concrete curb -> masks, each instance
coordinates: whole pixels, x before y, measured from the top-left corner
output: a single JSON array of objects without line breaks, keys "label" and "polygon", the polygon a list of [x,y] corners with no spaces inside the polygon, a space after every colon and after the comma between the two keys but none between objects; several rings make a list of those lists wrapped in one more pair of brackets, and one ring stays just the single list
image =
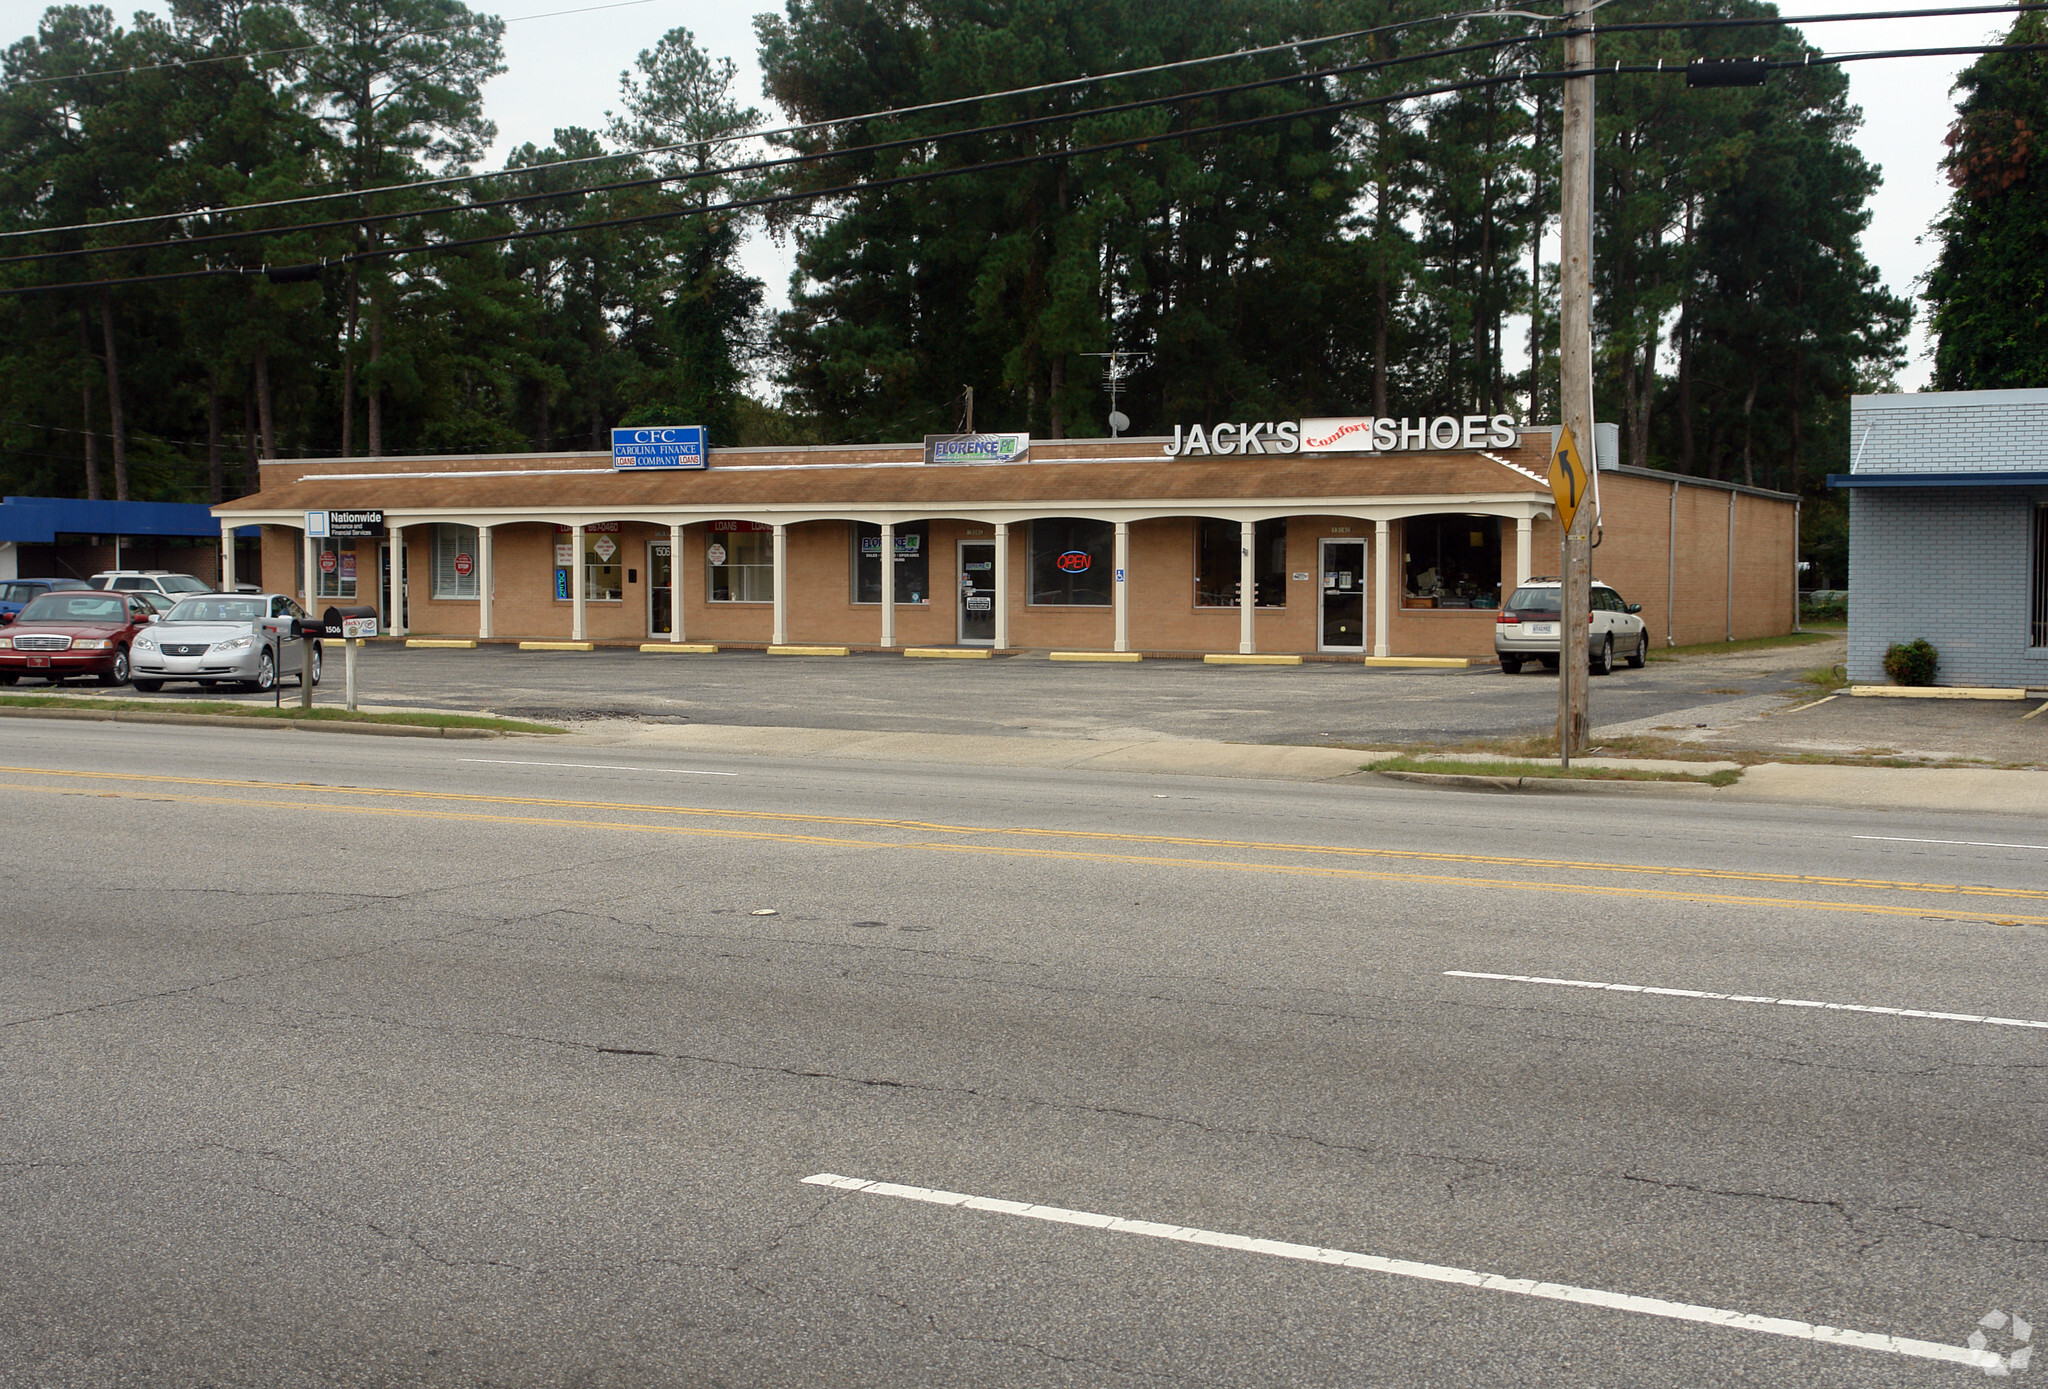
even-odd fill
[{"label": "concrete curb", "polygon": [[268,718],[213,714],[184,714],[167,712],[31,708],[0,706],[0,716],[40,719],[151,724],[178,724],[238,728],[357,734],[380,736],[470,739],[503,737],[503,731],[488,729]]},{"label": "concrete curb", "polygon": [[1684,795],[1720,789],[1706,783],[1694,782],[1497,776],[1477,774],[1428,773],[1398,770],[1370,771],[1384,779],[1451,789],[1519,793],[1604,794],[1608,793],[1639,794],[1675,791]]},{"label": "concrete curb", "polygon": [[2028,691],[2025,687],[1901,686],[1877,686],[1855,685],[1847,688],[1846,693],[1853,697],[1885,697],[1908,698],[2017,701],[2028,698]]}]

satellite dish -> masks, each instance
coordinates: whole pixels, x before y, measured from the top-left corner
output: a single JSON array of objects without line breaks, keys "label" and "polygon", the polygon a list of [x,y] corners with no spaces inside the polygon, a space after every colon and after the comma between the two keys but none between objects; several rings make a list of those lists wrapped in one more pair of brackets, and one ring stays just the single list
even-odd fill
[{"label": "satellite dish", "polygon": [[1130,420],[1124,413],[1118,410],[1112,410],[1108,416],[1107,422],[1113,437],[1130,427]]}]

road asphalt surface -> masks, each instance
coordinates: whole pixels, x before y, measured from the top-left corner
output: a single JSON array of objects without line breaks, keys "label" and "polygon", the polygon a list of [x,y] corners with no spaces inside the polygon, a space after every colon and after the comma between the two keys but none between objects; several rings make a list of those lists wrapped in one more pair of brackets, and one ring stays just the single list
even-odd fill
[{"label": "road asphalt surface", "polygon": [[1360,780],[1315,784],[727,757],[539,738],[453,742],[10,720],[0,774],[13,839],[0,878],[0,1385],[863,1386],[867,1385],[1932,1386],[1978,1382],[1967,1337],[2006,1357],[2048,1313],[2048,1028],[2048,835],[2023,817],[1727,804],[1672,794],[1511,798]]}]

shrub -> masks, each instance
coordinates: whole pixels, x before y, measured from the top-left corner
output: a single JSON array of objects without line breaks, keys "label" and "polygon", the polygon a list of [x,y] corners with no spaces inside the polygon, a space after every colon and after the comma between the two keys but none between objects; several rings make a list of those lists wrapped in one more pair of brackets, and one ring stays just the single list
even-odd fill
[{"label": "shrub", "polygon": [[1895,643],[1888,647],[1883,662],[1884,671],[1894,683],[1905,686],[1929,686],[1933,684],[1939,663],[1937,650],[1923,638],[1907,643]]}]

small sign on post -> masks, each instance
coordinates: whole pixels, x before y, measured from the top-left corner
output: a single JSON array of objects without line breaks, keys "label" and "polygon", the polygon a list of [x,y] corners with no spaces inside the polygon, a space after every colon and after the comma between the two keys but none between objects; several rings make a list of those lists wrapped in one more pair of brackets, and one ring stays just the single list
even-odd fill
[{"label": "small sign on post", "polygon": [[1549,481],[1561,530],[1569,532],[1577,512],[1585,497],[1588,484],[1588,475],[1569,427],[1563,427],[1549,472]]}]

